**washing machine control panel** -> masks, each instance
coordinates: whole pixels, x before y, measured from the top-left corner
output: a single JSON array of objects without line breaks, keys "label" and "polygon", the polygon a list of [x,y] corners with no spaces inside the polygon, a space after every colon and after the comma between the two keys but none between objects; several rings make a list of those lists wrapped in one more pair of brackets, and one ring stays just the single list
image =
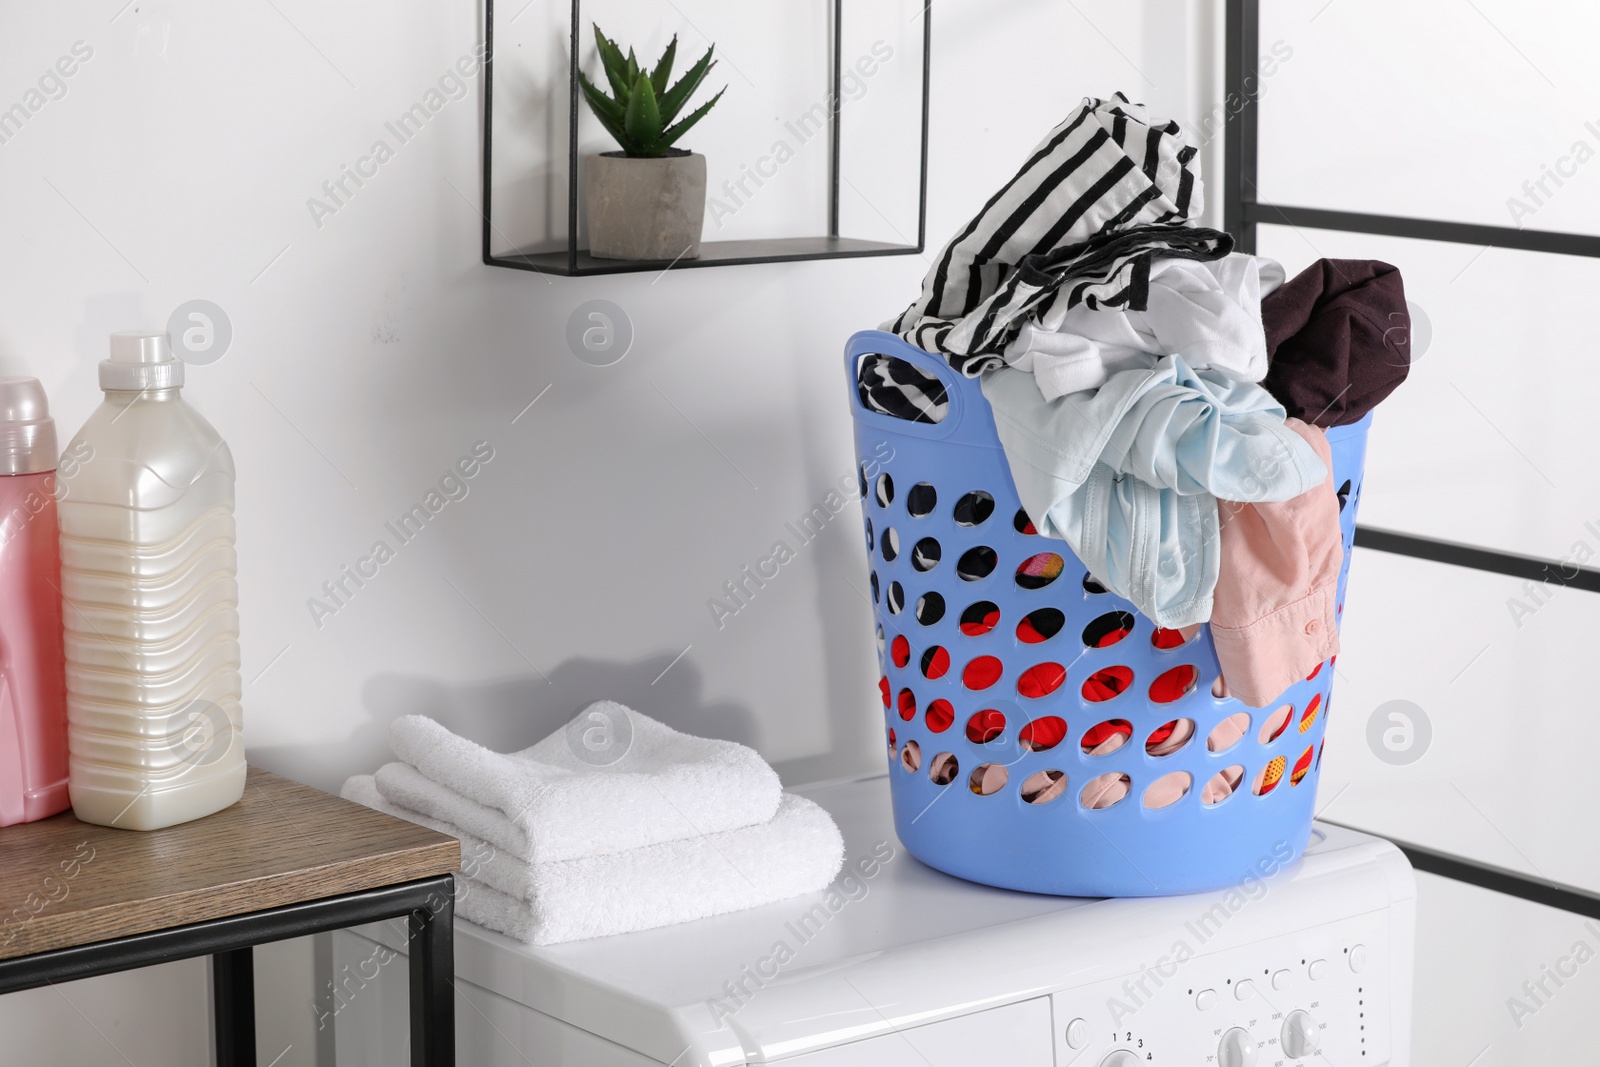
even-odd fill
[{"label": "washing machine control panel", "polygon": [[1207,921],[1188,923],[1174,936],[1171,951],[1118,978],[1051,994],[1058,1063],[1100,1067],[1150,1067],[1160,1064],[1188,1067],[1299,1067],[1315,1063],[1385,1065],[1391,1062],[1391,1029],[1386,1007],[1392,1003],[1388,959],[1388,913],[1378,911],[1229,950],[1207,951]]}]

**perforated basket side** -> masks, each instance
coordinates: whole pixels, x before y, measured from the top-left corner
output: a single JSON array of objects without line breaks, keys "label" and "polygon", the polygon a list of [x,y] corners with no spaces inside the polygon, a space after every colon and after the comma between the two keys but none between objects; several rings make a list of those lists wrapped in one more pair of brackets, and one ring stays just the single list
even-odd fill
[{"label": "perforated basket side", "polygon": [[[1207,627],[1186,643],[1095,583],[1066,543],[1034,534],[1022,510],[978,383],[957,377],[938,359],[885,333],[869,332],[852,337],[846,355],[858,458],[897,829],[908,850],[932,866],[971,880],[1023,890],[1073,895],[1152,895],[1212,889],[1293,861],[1308,839],[1333,673],[1326,663],[1262,710],[1212,695],[1219,669]],[[878,415],[862,407],[853,387],[856,362],[871,352],[899,356],[940,377],[952,400],[943,423],[928,426]],[[1346,550],[1338,588],[1342,608],[1367,429],[1365,422],[1329,432]],[[1220,774],[1239,779],[1221,803],[1206,803],[1207,786]],[[1242,737],[1216,752],[1207,740],[1241,725]],[[1108,808],[1092,807],[1108,790],[1126,797]]]}]

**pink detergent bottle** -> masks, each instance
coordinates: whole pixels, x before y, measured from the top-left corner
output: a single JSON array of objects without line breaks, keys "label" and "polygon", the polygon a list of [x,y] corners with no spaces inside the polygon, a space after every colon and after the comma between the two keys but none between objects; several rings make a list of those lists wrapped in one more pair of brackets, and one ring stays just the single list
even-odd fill
[{"label": "pink detergent bottle", "polygon": [[41,383],[32,377],[0,377],[0,826],[43,819],[69,807],[67,730],[60,559],[56,490],[57,447],[55,430]]}]

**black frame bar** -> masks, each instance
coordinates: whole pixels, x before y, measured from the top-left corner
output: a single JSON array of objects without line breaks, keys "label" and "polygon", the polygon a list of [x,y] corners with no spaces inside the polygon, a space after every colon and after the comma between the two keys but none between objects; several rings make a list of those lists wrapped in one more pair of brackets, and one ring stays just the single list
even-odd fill
[{"label": "black frame bar", "polygon": [[492,250],[493,102],[494,0],[485,0],[485,51],[483,61],[483,119],[481,176],[482,216],[481,254],[484,264],[557,276],[579,276],[763,263],[921,254],[925,249],[928,177],[928,140],[931,94],[931,0],[923,0],[921,131],[918,195],[918,225],[915,245],[845,238],[839,232],[842,175],[841,106],[843,0],[831,0],[832,105],[829,109],[829,198],[827,235],[702,243],[700,258],[663,261],[597,260],[578,248],[579,98],[581,0],[570,0],[569,64],[567,242],[564,251],[495,255]]},{"label": "black frame bar", "polygon": [[1237,250],[1255,253],[1256,237],[1254,221],[1245,217],[1245,206],[1254,202],[1257,172],[1258,130],[1257,93],[1246,89],[1246,79],[1257,69],[1259,50],[1259,0],[1228,0],[1226,19],[1224,63],[1224,229],[1233,236]]},{"label": "black frame bar", "polygon": [[832,0],[832,58],[831,81],[832,105],[830,109],[830,190],[828,235],[833,238],[839,238],[839,211],[841,176],[841,108],[843,0]]},{"label": "black frame bar", "polygon": [[1555,254],[1600,258],[1600,235],[1512,228],[1479,224],[1259,203],[1251,199],[1237,205],[1238,211],[1253,233],[1255,224],[1262,223],[1372,234],[1413,239],[1496,247]]},{"label": "black frame bar", "polygon": [[[1595,919],[1600,919],[1600,895],[1498,866],[1465,859],[1461,857],[1394,838],[1386,838],[1406,855],[1414,869],[1549,907]],[[1318,819],[1323,823],[1369,834],[1373,831],[1325,819]]]},{"label": "black frame bar", "polygon": [[[1263,203],[1257,198],[1259,127],[1257,110],[1260,0],[1226,0],[1224,92],[1227,136],[1224,157],[1224,226],[1240,251],[1255,253],[1258,224],[1263,223],[1600,258],[1600,236],[1514,228]],[[1440,539],[1357,525],[1355,546],[1549,584],[1600,593],[1600,571],[1561,561],[1532,557]],[[1393,841],[1418,869],[1521,899],[1600,919],[1600,895],[1401,841]]]},{"label": "black frame bar", "polygon": [[1555,586],[1568,586],[1600,594],[1600,571],[1571,564],[1368,526],[1357,526],[1354,544],[1360,547],[1529,580]]},{"label": "black frame bar", "polygon": [[253,947],[246,947],[213,953],[211,960],[211,977],[213,1001],[213,1025],[217,1067],[256,1067],[256,1032],[254,1006]]},{"label": "black frame bar", "polygon": [[0,961],[0,994],[202,956],[211,955],[215,1038],[219,1067],[252,1067],[256,1064],[252,946],[394,918],[406,917],[412,944],[409,952],[411,1057],[412,1067],[455,1067],[453,919],[454,877],[447,875],[24,956]]}]

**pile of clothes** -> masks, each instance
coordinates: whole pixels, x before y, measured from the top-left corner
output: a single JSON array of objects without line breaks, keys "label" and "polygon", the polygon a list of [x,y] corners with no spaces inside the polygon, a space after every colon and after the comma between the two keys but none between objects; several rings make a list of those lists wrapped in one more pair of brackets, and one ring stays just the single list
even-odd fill
[{"label": "pile of clothes", "polygon": [[485,749],[424,716],[404,716],[391,725],[390,742],[397,761],[344,783],[342,797],[455,837],[463,847],[455,908],[463,918],[522,941],[544,945],[656,927],[747,909],[827,887],[843,865],[843,841],[829,813],[807,799],[783,792],[777,774],[752,750],[738,743],[692,737],[614,702],[603,701],[586,708],[566,728],[521,751],[504,754]]},{"label": "pile of clothes", "polygon": [[[1218,691],[1260,708],[1337,652],[1336,587],[1342,558],[1337,497],[1324,430],[1358,422],[1406,378],[1411,323],[1398,270],[1375,261],[1321,260],[1292,279],[1271,259],[1235,253],[1230,235],[1194,224],[1204,202],[1195,149],[1175,122],[1157,120],[1119,94],[1110,100],[1087,99],[1039,145],[1019,171],[939,253],[917,299],[884,327],[982,382],[1022,505],[1039,533],[1065,540],[1102,586],[1129,600],[1160,626],[1185,632],[1209,622],[1225,684]],[[862,361],[857,385],[864,405],[881,413],[928,423],[942,420],[949,401],[942,385],[902,360],[878,355]]]}]

